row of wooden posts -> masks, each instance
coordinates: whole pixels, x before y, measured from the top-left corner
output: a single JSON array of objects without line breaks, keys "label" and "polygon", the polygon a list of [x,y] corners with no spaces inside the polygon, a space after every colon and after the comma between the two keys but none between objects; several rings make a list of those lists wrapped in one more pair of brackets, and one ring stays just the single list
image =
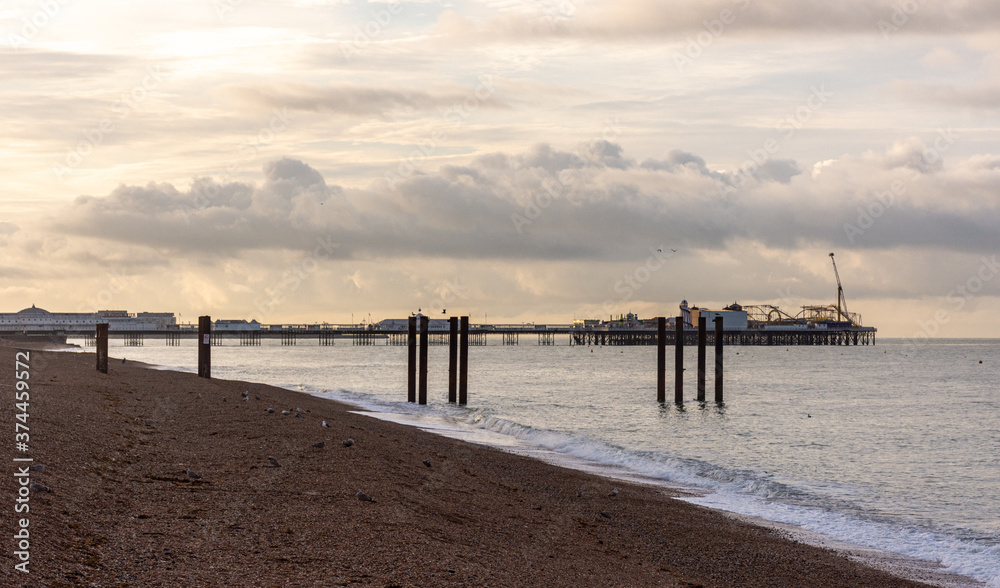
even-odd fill
[{"label": "row of wooden posts", "polygon": [[[469,316],[449,317],[449,384],[448,403],[467,404],[468,386]],[[427,405],[428,340],[429,318],[425,316],[419,317],[419,379],[417,360],[418,347],[417,343],[418,317],[410,316],[408,323],[408,393],[407,398],[408,402],[417,402],[422,405]]]},{"label": "row of wooden posts", "polygon": [[[666,397],[666,317],[658,317],[657,322],[658,337],[657,344],[657,401],[663,403]],[[675,317],[675,403],[683,403],[683,380],[684,364],[683,359],[684,337],[684,323],[682,317]],[[707,322],[706,317],[699,317],[698,328],[697,401],[705,401],[706,381],[706,364]],[[715,367],[715,402],[723,403],[723,317],[714,317]]]},{"label": "row of wooden posts", "polygon": [[[463,405],[467,404],[468,394],[468,370],[469,320],[467,316],[449,318],[449,385],[448,402]],[[425,316],[419,317],[419,369],[417,360],[418,354],[418,317],[410,316],[408,323],[408,401],[427,405],[428,333],[429,318]],[[211,318],[203,315],[199,318],[198,341],[198,376],[206,378],[211,378]],[[666,319],[660,316],[657,320],[658,341],[657,346],[657,401],[666,402]],[[683,361],[684,323],[682,317],[676,317],[675,322],[675,403],[683,403]],[[705,317],[700,317],[698,327],[698,352],[697,401],[705,401],[707,321]],[[723,324],[721,316],[714,319],[715,338],[715,402],[723,403]],[[108,324],[98,324],[96,329],[97,371],[108,373]]]}]

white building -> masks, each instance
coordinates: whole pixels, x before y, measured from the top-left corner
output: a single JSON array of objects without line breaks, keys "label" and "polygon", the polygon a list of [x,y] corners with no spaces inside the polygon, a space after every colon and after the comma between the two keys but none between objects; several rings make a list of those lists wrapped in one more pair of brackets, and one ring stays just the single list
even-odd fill
[{"label": "white building", "polygon": [[0,313],[0,331],[36,331],[93,332],[98,323],[109,323],[109,331],[150,330],[160,330],[176,327],[176,319],[173,313],[141,313],[135,314],[122,310],[103,310],[93,313],[55,313],[33,306],[14,313]]}]

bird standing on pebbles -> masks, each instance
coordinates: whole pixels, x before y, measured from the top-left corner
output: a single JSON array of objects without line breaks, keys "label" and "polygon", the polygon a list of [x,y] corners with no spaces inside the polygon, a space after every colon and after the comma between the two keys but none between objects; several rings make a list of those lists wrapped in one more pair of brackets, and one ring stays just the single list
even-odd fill
[{"label": "bird standing on pebbles", "polygon": [[38,482],[32,482],[29,486],[31,490],[40,492],[51,493],[51,489]]},{"label": "bird standing on pebbles", "polygon": [[203,477],[202,476],[189,469],[186,469],[186,473],[189,478],[194,479],[200,479]]},{"label": "bird standing on pebbles", "polygon": [[430,468],[432,465],[431,461],[427,459],[426,459],[422,462],[426,467]]},{"label": "bird standing on pebbles", "polygon": [[323,420],[322,423],[322,427],[327,428],[329,428],[329,423],[328,425],[327,421]]},{"label": "bird standing on pebbles", "polygon": [[346,447],[350,447],[354,445],[355,443],[354,439],[349,438],[343,442],[343,446]]},{"label": "bird standing on pebbles", "polygon": [[617,488],[614,488],[609,495],[611,497],[615,497],[618,495],[619,491]]},{"label": "bird standing on pebbles", "polygon": [[267,411],[269,413],[273,413],[276,411],[272,408],[268,408]]},{"label": "bird standing on pebbles", "polygon": [[40,473],[44,473],[46,465],[42,464],[35,464],[37,465],[33,465],[28,468],[29,471],[34,471]]},{"label": "bird standing on pebbles", "polygon": [[365,493],[359,490],[356,495],[359,500],[365,502],[370,502],[375,503],[376,501],[371,497]]},{"label": "bird standing on pebbles", "polygon": [[278,461],[272,456],[268,456],[268,460],[273,467],[281,467]]},{"label": "bird standing on pebbles", "polygon": [[313,446],[311,447],[317,448],[321,448],[325,447],[325,441],[322,441],[311,445]]}]

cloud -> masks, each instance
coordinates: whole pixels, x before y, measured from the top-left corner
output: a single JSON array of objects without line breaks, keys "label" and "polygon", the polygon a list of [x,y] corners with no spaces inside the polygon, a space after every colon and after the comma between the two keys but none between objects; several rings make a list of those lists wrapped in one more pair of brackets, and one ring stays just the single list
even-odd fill
[{"label": "cloud", "polygon": [[[929,148],[913,138],[881,152],[829,161],[805,175],[795,160],[772,160],[752,170],[713,173],[699,156],[677,149],[660,160],[630,161],[619,144],[607,143],[597,155],[563,152],[545,143],[515,154],[487,153],[462,166],[444,166],[434,173],[416,174],[389,185],[381,181],[361,189],[329,185],[316,168],[289,157],[265,164],[260,185],[198,179],[185,191],[168,184],[121,186],[105,197],[80,197],[58,221],[59,228],[77,235],[212,256],[264,250],[311,251],[321,239],[339,243],[335,257],[358,259],[401,257],[498,260],[621,260],[666,242],[707,250],[724,250],[734,242],[748,241],[779,250],[844,245],[875,249],[915,246],[961,251],[1000,251],[1000,205],[994,196],[1000,187],[1000,158],[982,155],[947,167],[923,157]],[[845,233],[847,224],[862,226],[861,235]],[[875,219],[858,220],[866,211],[878,209]]]},{"label": "cloud", "polygon": [[[395,112],[438,110],[462,104],[468,100],[479,98],[484,90],[480,87],[458,88],[452,90],[432,92],[424,90],[346,84],[334,85],[318,85],[295,83],[270,85],[231,85],[223,87],[220,91],[231,98],[263,109],[286,108],[293,111],[322,112],[356,116],[379,116]],[[488,108],[508,108],[503,102],[494,97],[489,100],[484,100],[482,105]]]},{"label": "cloud", "polygon": [[948,84],[930,84],[899,80],[890,83],[887,88],[888,92],[896,98],[913,102],[953,108],[968,108],[993,111],[1000,110],[1000,85],[984,85],[960,87]]},{"label": "cloud", "polygon": [[681,1],[653,0],[630,0],[625,2],[581,4],[563,3],[573,9],[503,11],[486,20],[477,21],[446,10],[438,20],[438,30],[443,33],[471,40],[494,40],[554,37],[581,38],[611,41],[630,41],[638,37],[683,38],[687,35],[706,34],[713,37],[731,34],[769,34],[777,32],[797,35],[805,32],[832,33],[864,33],[879,34],[880,21],[894,27],[895,33],[946,34],[993,30],[1000,22],[1000,6],[989,1],[944,0],[940,2],[902,3],[895,0],[845,0],[841,2],[828,2],[820,0],[773,0],[765,3],[748,0]]}]

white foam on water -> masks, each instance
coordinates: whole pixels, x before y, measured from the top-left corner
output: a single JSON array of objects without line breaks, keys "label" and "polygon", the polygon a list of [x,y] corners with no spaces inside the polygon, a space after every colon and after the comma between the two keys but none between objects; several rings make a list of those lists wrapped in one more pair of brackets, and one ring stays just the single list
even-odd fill
[{"label": "white foam on water", "polygon": [[[370,416],[412,426],[447,437],[493,446],[562,466],[617,479],[655,484],[695,495],[681,499],[699,505],[790,526],[804,531],[796,537],[806,542],[837,549],[888,571],[937,585],[952,587],[982,585],[1000,588],[1000,545],[986,537],[958,532],[948,534],[873,518],[866,519],[863,512],[846,513],[836,510],[837,504],[809,490],[808,485],[762,472],[726,468],[700,460],[676,457],[663,452],[647,452],[625,449],[579,436],[529,427],[474,409],[451,406],[422,406],[404,402],[389,401],[340,389],[332,391],[300,386],[291,388],[355,405]],[[893,558],[886,554],[906,556]]]}]

